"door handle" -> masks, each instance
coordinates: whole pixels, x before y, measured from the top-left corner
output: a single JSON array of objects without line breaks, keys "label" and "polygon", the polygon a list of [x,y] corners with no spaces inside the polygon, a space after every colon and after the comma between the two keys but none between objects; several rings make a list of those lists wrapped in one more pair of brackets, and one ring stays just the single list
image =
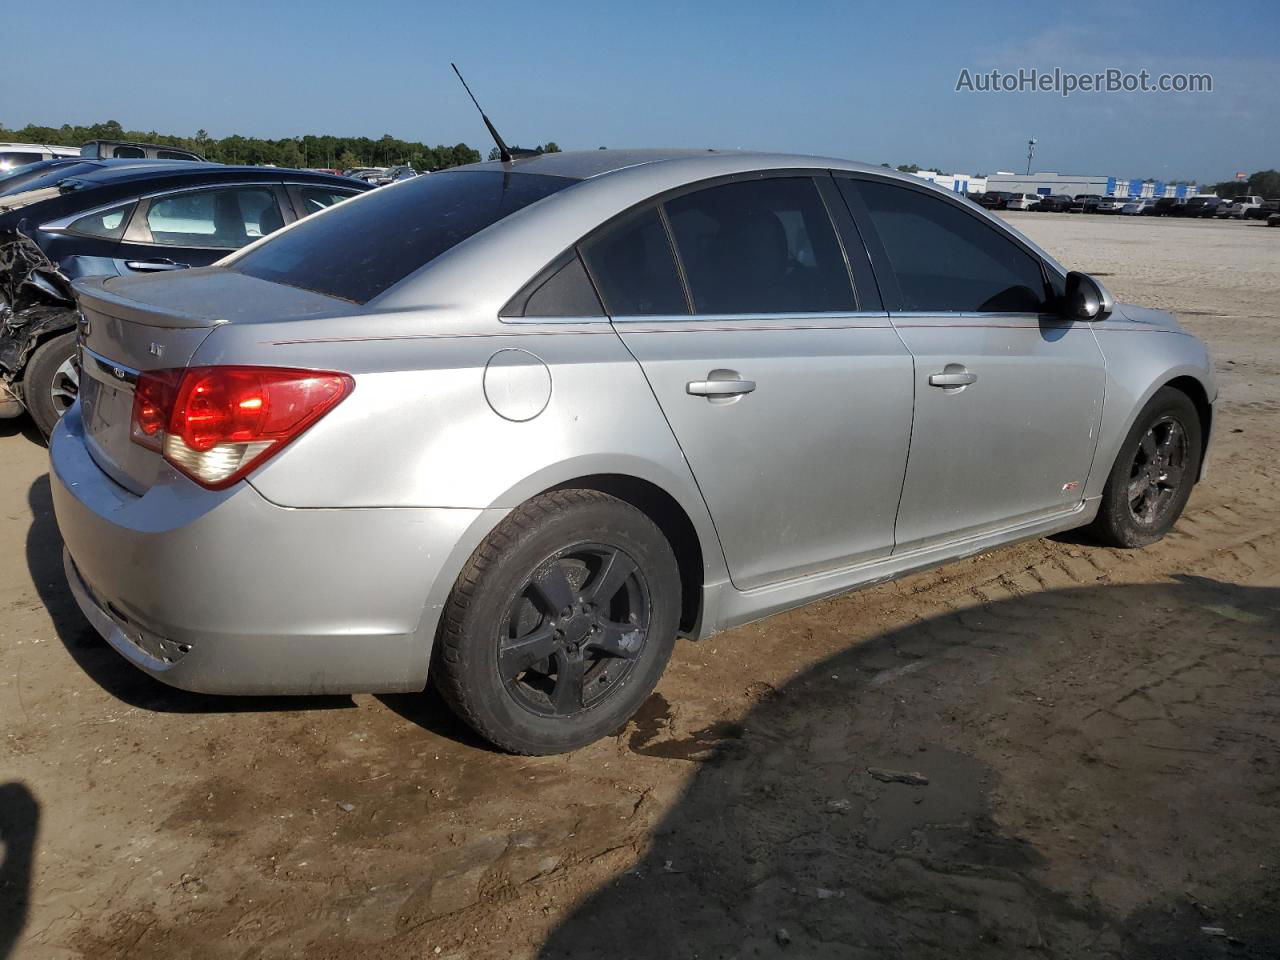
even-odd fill
[{"label": "door handle", "polygon": [[189,264],[176,262],[166,258],[159,258],[146,260],[128,260],[125,264],[129,269],[141,272],[148,272],[187,269]]},{"label": "door handle", "polygon": [[741,379],[728,379],[726,380],[700,380],[687,383],[686,388],[688,394],[696,396],[711,397],[727,397],[745,394],[752,392],[756,389],[756,381]]},{"label": "door handle", "polygon": [[975,373],[967,372],[947,372],[930,375],[929,384],[936,387],[951,388],[962,387],[973,384],[978,379]]}]

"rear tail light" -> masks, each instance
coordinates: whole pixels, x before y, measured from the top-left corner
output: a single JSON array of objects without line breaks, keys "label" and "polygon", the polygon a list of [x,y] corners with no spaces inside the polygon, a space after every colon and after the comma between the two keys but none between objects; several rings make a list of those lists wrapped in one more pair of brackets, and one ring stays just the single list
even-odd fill
[{"label": "rear tail light", "polygon": [[236,482],[296,438],[341,401],[355,386],[351,376],[339,373],[264,367],[216,366],[141,373],[135,389],[130,438],[141,445],[161,452],[166,460],[195,481],[210,489],[222,489]]}]

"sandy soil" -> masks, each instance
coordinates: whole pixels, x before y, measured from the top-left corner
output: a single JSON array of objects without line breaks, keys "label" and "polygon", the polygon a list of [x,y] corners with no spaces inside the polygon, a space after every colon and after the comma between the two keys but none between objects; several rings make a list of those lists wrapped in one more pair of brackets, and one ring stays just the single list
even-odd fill
[{"label": "sandy soil", "polygon": [[0,871],[0,952],[23,958],[526,957],[1274,957],[1280,954],[1280,503],[1275,460],[1280,451],[1280,232],[1246,224],[1020,214],[1009,218],[1071,266],[1103,274],[1117,296],[1172,309],[1214,347],[1223,389],[1211,472],[1171,537],[1144,552],[1124,553],[1065,539],[1027,543],[680,647],[657,694],[621,734],[569,757],[521,760],[487,751],[427,695],[313,700],[207,698],[168,689],[133,671],[84,625],[63,583],[42,449],[12,423],[0,424]]}]

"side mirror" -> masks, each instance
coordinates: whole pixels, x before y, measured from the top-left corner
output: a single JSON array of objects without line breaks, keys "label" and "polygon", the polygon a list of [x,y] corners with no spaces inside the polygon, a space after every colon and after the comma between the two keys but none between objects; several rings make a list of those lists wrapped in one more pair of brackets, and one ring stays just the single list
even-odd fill
[{"label": "side mirror", "polygon": [[1069,319],[1087,322],[1103,320],[1111,314],[1114,308],[1114,301],[1110,294],[1094,277],[1080,272],[1072,271],[1067,275],[1064,302],[1064,315]]}]

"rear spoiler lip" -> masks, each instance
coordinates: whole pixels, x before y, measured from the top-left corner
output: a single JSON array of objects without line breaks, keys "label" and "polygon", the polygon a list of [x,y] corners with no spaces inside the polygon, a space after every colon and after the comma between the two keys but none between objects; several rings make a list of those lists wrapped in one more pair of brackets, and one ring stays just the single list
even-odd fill
[{"label": "rear spoiler lip", "polygon": [[114,277],[91,277],[72,280],[72,286],[82,309],[87,308],[117,319],[155,327],[178,328],[210,328],[226,322],[219,318],[155,307],[110,291],[105,284]]}]

